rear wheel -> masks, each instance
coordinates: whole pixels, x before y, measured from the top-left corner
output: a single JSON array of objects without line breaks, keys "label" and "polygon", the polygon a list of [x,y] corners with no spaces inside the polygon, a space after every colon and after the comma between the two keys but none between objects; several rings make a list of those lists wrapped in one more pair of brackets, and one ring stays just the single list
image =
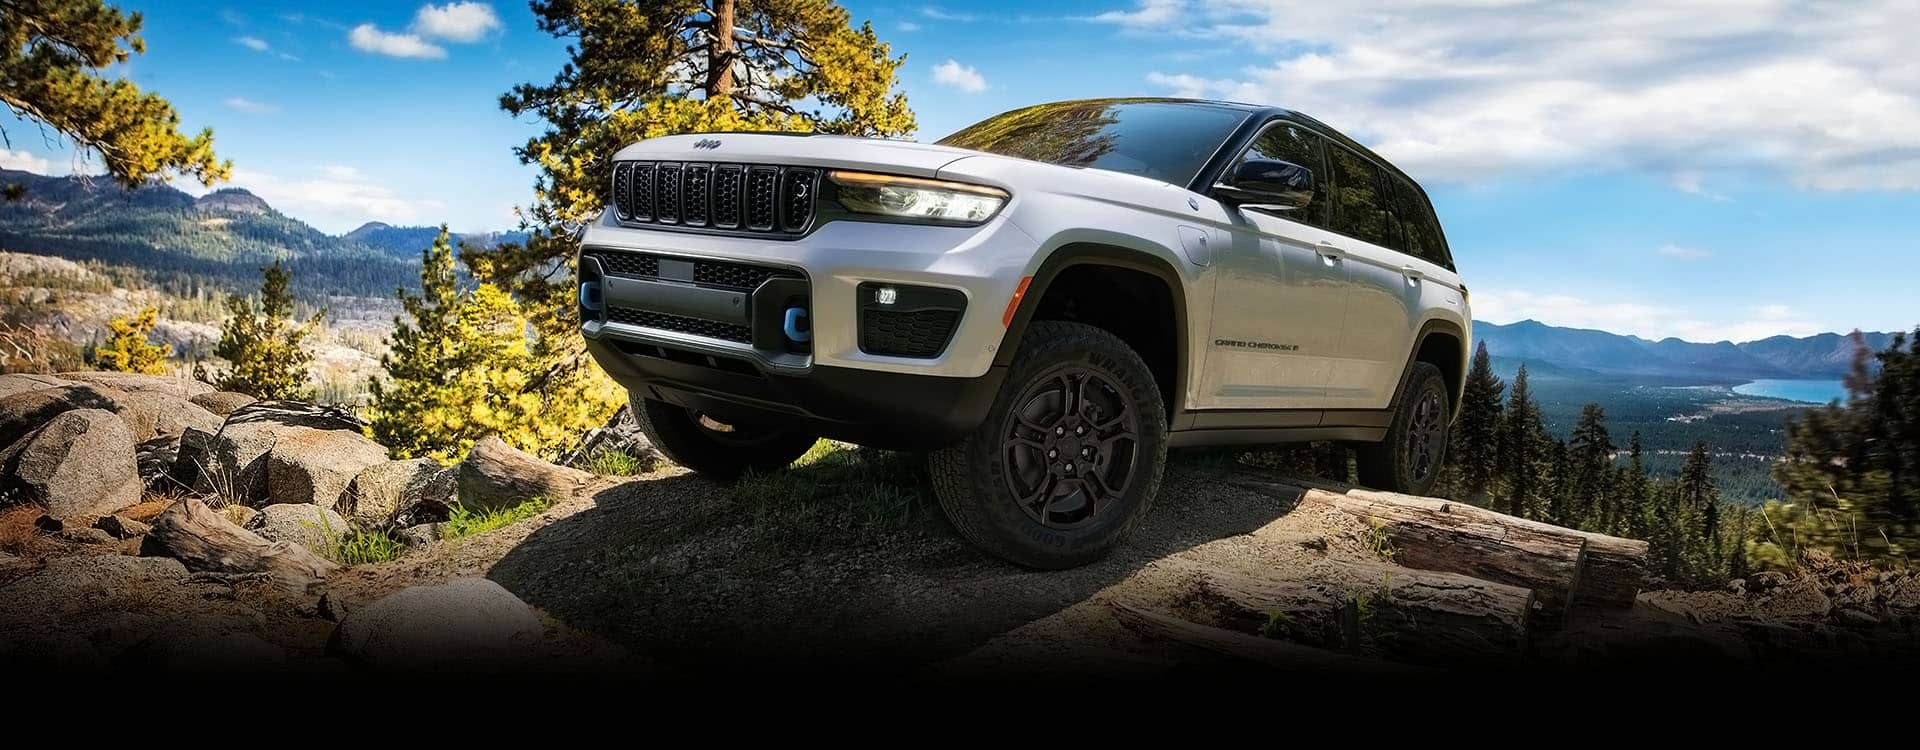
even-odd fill
[{"label": "rear wheel", "polygon": [[733,479],[749,471],[768,472],[786,467],[812,447],[818,438],[812,435],[760,425],[723,422],[705,414],[664,402],[637,398],[633,403],[633,413],[642,432],[668,459],[701,475],[721,479]]},{"label": "rear wheel", "polygon": [[1357,466],[1361,484],[1372,488],[1417,495],[1427,494],[1431,491],[1441,471],[1449,435],[1451,414],[1449,392],[1441,372],[1432,364],[1417,361],[1383,442],[1360,446],[1356,452]]},{"label": "rear wheel", "polygon": [[1025,566],[1057,570],[1085,564],[1107,555],[1146,513],[1161,481],[1166,456],[1166,420],[1154,378],[1139,355],[1109,331],[1078,323],[1040,321],[1029,328],[987,419],[959,445],[937,451],[928,460],[934,491],[944,511],[962,536],[987,552]]}]

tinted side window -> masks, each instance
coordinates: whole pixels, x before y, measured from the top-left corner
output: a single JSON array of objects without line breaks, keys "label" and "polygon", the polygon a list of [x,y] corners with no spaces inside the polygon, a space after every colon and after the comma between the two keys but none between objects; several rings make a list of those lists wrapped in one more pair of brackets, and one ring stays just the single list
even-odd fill
[{"label": "tinted side window", "polygon": [[1327,149],[1334,171],[1336,204],[1334,231],[1383,247],[1398,246],[1397,236],[1391,223],[1392,219],[1382,188],[1383,184],[1379,167],[1368,160],[1342,147],[1332,146]]},{"label": "tinted side window", "polygon": [[1444,267],[1450,265],[1437,219],[1428,202],[1409,181],[1395,177],[1394,211],[1402,230],[1403,242],[1402,251]]},{"label": "tinted side window", "polygon": [[1323,159],[1324,139],[1312,132],[1290,123],[1281,122],[1270,126],[1255,139],[1235,164],[1235,168],[1249,159],[1267,159],[1285,161],[1305,167],[1312,173],[1316,188],[1314,199],[1305,207],[1288,211],[1272,211],[1277,215],[1320,228],[1328,228],[1331,223],[1331,202],[1327,197],[1329,175]]}]

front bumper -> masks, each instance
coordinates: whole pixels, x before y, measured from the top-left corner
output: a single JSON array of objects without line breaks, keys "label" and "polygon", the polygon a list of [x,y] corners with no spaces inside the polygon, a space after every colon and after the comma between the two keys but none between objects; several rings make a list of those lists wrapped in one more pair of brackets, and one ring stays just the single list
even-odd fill
[{"label": "front bumper", "polygon": [[[643,253],[665,259],[730,262],[779,269],[795,279],[767,281],[759,290],[780,284],[780,300],[798,291],[806,296],[811,340],[806,347],[782,346],[786,338],[769,334],[765,295],[747,294],[740,298],[751,333],[735,327],[711,332],[693,326],[661,327],[648,315],[583,315],[582,331],[591,353],[606,371],[634,395],[687,406],[726,421],[792,424],[822,436],[876,447],[922,449],[951,444],[982,421],[1005,373],[992,365],[1005,333],[1002,314],[1032,254],[1034,241],[1001,216],[978,228],[960,228],[845,221],[822,225],[804,238],[789,240],[622,227],[603,218],[582,237],[582,253]],[[861,326],[862,284],[888,284],[946,290],[964,299],[965,307],[943,349],[935,356],[912,358],[876,354],[862,349]],[[661,285],[628,286],[619,291],[630,299],[642,288],[653,311],[700,317],[702,310],[725,309],[731,300],[703,291],[687,295]]]}]

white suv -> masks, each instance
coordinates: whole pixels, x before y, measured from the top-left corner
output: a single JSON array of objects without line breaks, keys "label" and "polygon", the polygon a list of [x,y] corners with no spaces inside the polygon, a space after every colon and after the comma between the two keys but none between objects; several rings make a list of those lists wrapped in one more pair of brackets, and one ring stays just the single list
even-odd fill
[{"label": "white suv", "polygon": [[614,156],[609,210],[584,232],[579,267],[581,330],[599,364],[630,391],[635,412],[656,446],[681,465],[716,478],[783,468],[821,437],[882,448],[927,451],[938,500],[961,534],[982,548],[1023,565],[1053,569],[1089,563],[1114,547],[1155,497],[1168,447],[1326,441],[1357,443],[1362,482],[1414,494],[1428,490],[1438,473],[1464,377],[1470,333],[1469,303],[1428,198],[1413,180],[1351,139],[1302,114],[1268,107],[1172,99],[1108,99],[1045,104],[995,116],[932,145],[826,135],[721,132],[646,139]]}]

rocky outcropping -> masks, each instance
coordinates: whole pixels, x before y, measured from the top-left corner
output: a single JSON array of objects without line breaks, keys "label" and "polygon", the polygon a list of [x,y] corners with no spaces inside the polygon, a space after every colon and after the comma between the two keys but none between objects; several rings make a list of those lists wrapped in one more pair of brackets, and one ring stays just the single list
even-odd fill
[{"label": "rocky outcropping", "polygon": [[57,414],[37,430],[7,448],[0,466],[4,468],[6,480],[29,502],[43,506],[50,517],[63,520],[77,520],[111,513],[139,502],[143,486],[135,459],[135,443],[124,422],[114,413],[99,409],[78,409]]},{"label": "rocky outcropping", "polygon": [[0,399],[0,444],[9,444],[38,429],[60,414],[78,409],[97,409],[112,412],[124,422],[136,442],[156,437],[153,420],[137,412],[126,403],[127,394],[104,386],[71,383],[21,392]]},{"label": "rocky outcropping", "polygon": [[332,509],[307,503],[281,503],[264,506],[244,527],[270,542],[287,542],[300,545],[311,551],[325,555],[331,553],[340,537],[349,532],[348,522]]},{"label": "rocky outcropping", "polygon": [[444,518],[455,497],[456,472],[430,459],[424,458],[383,462],[366,467],[354,479],[335,507],[356,524],[374,528],[403,524],[417,516],[424,521],[435,517]]}]

